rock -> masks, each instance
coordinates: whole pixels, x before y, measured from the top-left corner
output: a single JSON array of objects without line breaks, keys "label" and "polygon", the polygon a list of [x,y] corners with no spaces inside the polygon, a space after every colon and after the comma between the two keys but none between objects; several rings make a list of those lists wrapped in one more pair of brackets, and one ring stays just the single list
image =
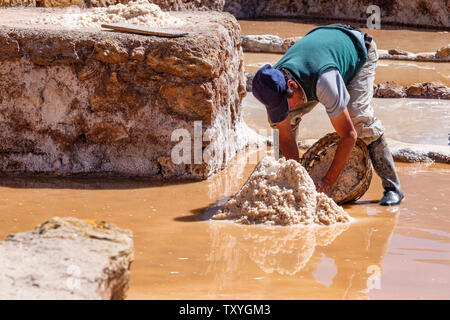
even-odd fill
[{"label": "rock", "polygon": [[401,50],[387,50],[379,49],[377,50],[379,58],[380,59],[396,60],[415,61],[440,62],[445,62],[450,61],[449,57],[445,58],[438,57],[435,52],[431,52],[413,53]]},{"label": "rock", "polygon": [[0,61],[8,59],[9,60],[18,59],[19,57],[19,46],[18,42],[14,39],[13,39],[6,35],[5,37],[1,38],[0,39]]},{"label": "rock", "polygon": [[252,92],[252,82],[254,77],[256,73],[246,73],[246,89],[248,92]]},{"label": "rock", "polygon": [[391,139],[387,139],[388,144],[391,152],[395,161],[414,163],[419,162],[436,162],[450,164],[450,148],[447,146],[436,145],[422,144],[414,144],[406,143]]},{"label": "rock", "polygon": [[133,49],[132,50],[130,57],[130,59],[140,61],[140,62],[144,61],[145,57],[145,48],[141,46],[140,46]]},{"label": "rock", "polygon": [[0,271],[0,288],[0,299],[124,299],[129,286],[130,272],[130,267],[133,260],[134,251],[131,231],[120,229],[108,222],[96,222],[92,220],[81,220],[73,218],[63,218],[55,217],[43,223],[33,231],[9,235],[6,240],[0,243]]},{"label": "rock", "polygon": [[410,53],[406,51],[397,49],[391,49],[387,51],[389,52],[388,53],[392,55],[401,55],[408,56]]},{"label": "rock", "polygon": [[450,44],[448,44],[448,45],[441,48],[436,52],[436,56],[440,58],[448,58],[450,55]]},{"label": "rock", "polygon": [[423,83],[417,83],[407,87],[406,92],[408,96],[413,97],[435,98],[444,99],[450,99],[450,88],[439,82],[425,82]]},{"label": "rock", "polygon": [[283,42],[283,49],[286,51],[291,47],[299,40],[303,37],[288,37],[290,38],[285,38]]},{"label": "rock", "polygon": [[[71,64],[81,62],[75,47],[75,43],[71,42],[67,42],[64,38],[53,39],[52,43],[42,35],[37,34],[33,42],[27,41],[22,45],[22,50],[25,56],[33,63],[40,66],[63,65]],[[21,38],[16,38],[19,43]],[[1,34],[0,38],[2,38]]]},{"label": "rock", "polygon": [[91,142],[98,143],[116,142],[125,139],[129,138],[129,135],[125,127],[121,123],[107,122],[102,122],[93,126],[86,134],[86,140]]},{"label": "rock", "polygon": [[7,7],[26,6],[30,6],[35,7],[36,5],[36,1],[34,0],[0,0],[0,7]]},{"label": "rock", "polygon": [[426,52],[422,53],[418,53],[413,56],[415,61],[434,61],[436,60],[436,56],[434,52]]},{"label": "rock", "polygon": [[212,101],[208,97],[207,88],[196,85],[188,85],[181,87],[177,85],[170,84],[166,84],[160,87],[160,94],[165,100],[170,109],[178,114],[193,118],[198,119],[209,125],[212,119],[211,117],[214,106]]},{"label": "rock", "polygon": [[446,99],[450,99],[450,88],[443,84],[439,82],[427,82],[423,84],[425,91],[425,97],[434,98]]},{"label": "rock", "polygon": [[[195,45],[194,42],[190,42],[191,47],[181,48],[177,42],[169,43],[165,46],[152,50],[147,56],[146,64],[155,72],[167,74],[183,78],[192,78],[201,77],[210,79],[219,75],[222,71],[223,65],[218,63],[218,59],[221,54],[218,50],[218,48],[209,48],[205,46],[199,53],[197,50],[188,49]],[[197,56],[200,52],[201,57]]]},{"label": "rock", "polygon": [[106,7],[112,5],[118,4],[121,1],[117,0],[84,0],[86,6],[91,7]]},{"label": "rock", "polygon": [[292,37],[284,39],[279,37],[275,35],[245,35],[241,37],[242,39],[242,47],[245,52],[253,52],[276,53],[284,53],[302,37]]},{"label": "rock", "polygon": [[284,39],[274,35],[247,35],[242,37],[242,47],[245,52],[257,52],[278,53],[284,53],[286,50],[284,46]]},{"label": "rock", "polygon": [[109,40],[105,40],[94,44],[94,49],[97,53],[96,58],[98,60],[105,63],[109,63],[114,64],[124,62],[128,59],[128,54],[127,50],[120,46],[117,42]]},{"label": "rock", "polygon": [[403,87],[398,85],[394,82],[388,82],[377,85],[374,90],[374,97],[383,98],[402,98],[407,96]]},{"label": "rock", "polygon": [[412,85],[411,84],[408,88],[407,86],[406,92],[408,96],[412,96],[414,97],[421,96],[423,93],[423,85],[420,83],[416,83]]},{"label": "rock", "polygon": [[88,61],[84,66],[83,65],[77,75],[79,80],[86,80],[91,78],[94,77],[99,74],[102,68],[102,64],[97,61],[93,60],[90,61]]},{"label": "rock", "polygon": [[82,0],[39,0],[41,6],[46,7],[61,7],[76,6],[80,6],[84,5],[84,1]]},{"label": "rock", "polygon": [[[0,158],[0,174],[50,175],[54,176],[81,175],[148,176],[171,179],[203,179],[224,168],[234,155],[248,145],[250,137],[242,132],[244,128],[240,102],[246,94],[243,58],[239,25],[234,17],[227,13],[212,12],[182,13],[172,14],[188,22],[181,28],[190,34],[176,39],[114,32],[64,29],[50,30],[44,27],[0,28]],[[187,134],[188,145],[192,144],[194,133],[194,121],[201,121],[202,133],[210,132],[213,138],[200,137],[202,152],[209,148],[216,151],[213,157],[205,157],[202,165],[190,163],[173,164],[170,170],[163,170],[160,159],[171,159],[171,150],[181,142],[176,135],[178,129]],[[15,17],[7,18],[8,23],[14,23]]]},{"label": "rock", "polygon": [[443,84],[439,82],[430,82],[416,83],[406,87],[399,86],[394,82],[387,82],[374,86],[374,97],[381,98],[394,98],[413,97],[446,99],[450,99],[450,88]]}]

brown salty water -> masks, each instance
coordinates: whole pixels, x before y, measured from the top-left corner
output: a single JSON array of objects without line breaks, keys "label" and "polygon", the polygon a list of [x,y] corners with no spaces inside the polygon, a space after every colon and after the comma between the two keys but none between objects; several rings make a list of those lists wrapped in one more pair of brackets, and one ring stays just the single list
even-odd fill
[{"label": "brown salty water", "polygon": [[[450,63],[422,62],[410,61],[388,60],[378,60],[376,71],[375,84],[382,83],[389,81],[394,81],[398,84],[404,86],[419,82],[425,82],[440,81],[450,87]],[[245,72],[256,72],[259,68],[268,63],[272,65],[281,59],[282,54],[264,53],[254,53],[246,52],[244,54]]]},{"label": "brown salty water", "polygon": [[[307,228],[303,227],[273,227],[236,225],[230,222],[208,220],[218,206],[237,191],[254,168],[256,153],[249,151],[238,156],[225,171],[206,181],[164,184],[141,180],[113,179],[60,179],[2,178],[0,184],[0,238],[5,238],[7,234],[29,230],[52,216],[69,216],[110,221],[121,227],[130,229],[134,232],[135,253],[129,298],[134,299],[362,299],[407,299],[426,298],[449,299],[450,271],[450,203],[450,165],[397,164],[406,199],[400,206],[388,208],[377,205],[382,192],[379,178],[375,175],[369,190],[363,198],[355,204],[344,207],[356,221],[348,226]],[[421,114],[413,112],[416,100],[402,99],[375,99],[376,110],[394,106],[396,120],[407,116],[410,123],[416,122],[417,132],[393,120],[385,122],[386,130],[397,138],[426,132],[435,133],[443,116],[449,116],[449,108],[441,105],[439,100],[420,100],[422,108],[435,112]],[[305,137],[317,137],[328,131],[326,117],[319,106],[303,120]],[[256,130],[267,127],[263,108],[250,94],[244,102],[245,117],[249,125]],[[428,139],[437,144],[442,144],[440,135],[431,134]]]},{"label": "brown salty water", "polygon": [[[400,49],[412,52],[433,52],[449,43],[450,34],[446,31],[438,31],[415,29],[392,29],[393,27],[386,29],[382,24],[382,29],[378,30],[373,29],[361,28],[364,31],[371,34],[376,42],[379,49]],[[253,35],[270,34],[277,35],[283,38],[301,36],[303,36],[313,28],[320,25],[326,25],[331,23],[309,24],[291,20],[285,20],[281,21],[277,20],[268,21],[256,20],[239,20],[241,31],[243,35]]]},{"label": "brown salty water", "polygon": [[207,220],[216,208],[210,206],[235,193],[255,166],[247,163],[243,153],[229,168],[209,181],[162,185],[144,181],[73,179],[2,179],[0,185],[0,237],[4,238],[9,233],[29,230],[46,219],[55,216],[71,216],[109,221],[134,231],[135,252],[129,298],[142,299],[301,299],[316,298],[320,299],[427,298],[448,299],[450,280],[450,208],[447,200],[450,196],[450,167],[445,165],[414,165],[398,164],[399,174],[407,197],[402,205],[392,208],[381,207],[374,203],[381,196],[380,181],[375,177],[369,190],[359,202],[344,208],[357,220],[349,226],[319,228],[243,226],[227,222]]},{"label": "brown salty water", "polygon": [[[437,99],[400,99],[374,98],[372,102],[374,109],[375,116],[381,120],[386,129],[386,133],[389,138],[408,143],[421,144],[448,145],[450,129],[450,101]],[[320,137],[334,130],[329,120],[323,105],[318,104],[311,112],[303,117],[299,130],[299,138],[304,139],[312,139]],[[267,122],[267,114],[263,104],[262,106],[250,92],[243,100],[244,119],[248,126],[256,131],[263,129],[269,132],[270,128]]]}]

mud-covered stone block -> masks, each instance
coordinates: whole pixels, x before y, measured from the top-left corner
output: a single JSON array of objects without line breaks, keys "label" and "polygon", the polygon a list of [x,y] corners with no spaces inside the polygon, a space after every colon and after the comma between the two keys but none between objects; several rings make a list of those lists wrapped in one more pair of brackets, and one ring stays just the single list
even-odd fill
[{"label": "mud-covered stone block", "polygon": [[[235,154],[246,146],[250,138],[241,115],[241,100],[246,95],[240,28],[235,18],[228,13],[210,12],[178,12],[173,14],[187,23],[180,29],[187,31],[189,35],[179,38],[170,38],[104,31],[74,30],[59,28],[55,30],[37,26],[30,28],[7,27],[0,30],[0,174],[39,174],[63,176],[76,174],[160,177],[167,178],[205,178],[225,167]],[[201,135],[209,135],[208,141],[200,136],[200,153],[209,147],[214,155],[224,155],[193,163],[179,163],[171,161],[171,150],[181,141],[172,133],[179,128],[188,132],[194,154],[194,121],[200,121]]]},{"label": "mud-covered stone block", "polygon": [[55,217],[44,222],[32,231],[9,235],[6,240],[0,242],[0,288],[0,299],[58,299],[86,299],[90,300],[105,299],[124,299],[129,286],[131,264],[134,258],[134,249],[131,231],[118,228],[109,222],[97,222],[93,220],[81,220],[74,218],[63,218]]},{"label": "mud-covered stone block", "polygon": [[0,7],[7,7],[28,6],[35,7],[36,5],[36,0],[0,0]]},{"label": "mud-covered stone block", "polygon": [[39,0],[40,5],[44,7],[61,7],[76,6],[80,6],[84,5],[84,0]]}]

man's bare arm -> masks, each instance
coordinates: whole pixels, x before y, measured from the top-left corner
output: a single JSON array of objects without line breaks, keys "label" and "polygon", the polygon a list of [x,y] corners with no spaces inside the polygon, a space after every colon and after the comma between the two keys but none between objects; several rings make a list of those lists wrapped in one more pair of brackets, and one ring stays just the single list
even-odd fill
[{"label": "man's bare arm", "polygon": [[345,109],[340,115],[330,120],[334,128],[340,137],[340,140],[332,163],[326,175],[322,180],[322,185],[319,191],[323,191],[327,192],[333,186],[337,179],[340,173],[344,167],[347,160],[356,142],[357,138],[357,134],[350,117],[347,109]]},{"label": "man's bare arm", "polygon": [[297,145],[290,123],[289,117],[284,120],[276,124],[276,126],[279,131],[279,142],[280,148],[283,154],[287,160],[292,159],[299,161],[299,154]]}]

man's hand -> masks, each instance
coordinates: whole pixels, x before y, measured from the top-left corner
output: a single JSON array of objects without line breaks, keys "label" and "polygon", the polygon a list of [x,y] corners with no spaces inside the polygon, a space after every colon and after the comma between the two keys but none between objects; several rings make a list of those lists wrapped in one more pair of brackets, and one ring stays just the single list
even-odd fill
[{"label": "man's hand", "polygon": [[332,186],[328,184],[328,182],[327,182],[323,180],[316,182],[315,185],[317,192],[322,192],[329,196],[331,189]]},{"label": "man's hand", "polygon": [[297,144],[292,130],[289,116],[286,119],[276,124],[276,126],[279,131],[279,143],[281,151],[287,160],[292,159],[299,161],[299,156]]}]

